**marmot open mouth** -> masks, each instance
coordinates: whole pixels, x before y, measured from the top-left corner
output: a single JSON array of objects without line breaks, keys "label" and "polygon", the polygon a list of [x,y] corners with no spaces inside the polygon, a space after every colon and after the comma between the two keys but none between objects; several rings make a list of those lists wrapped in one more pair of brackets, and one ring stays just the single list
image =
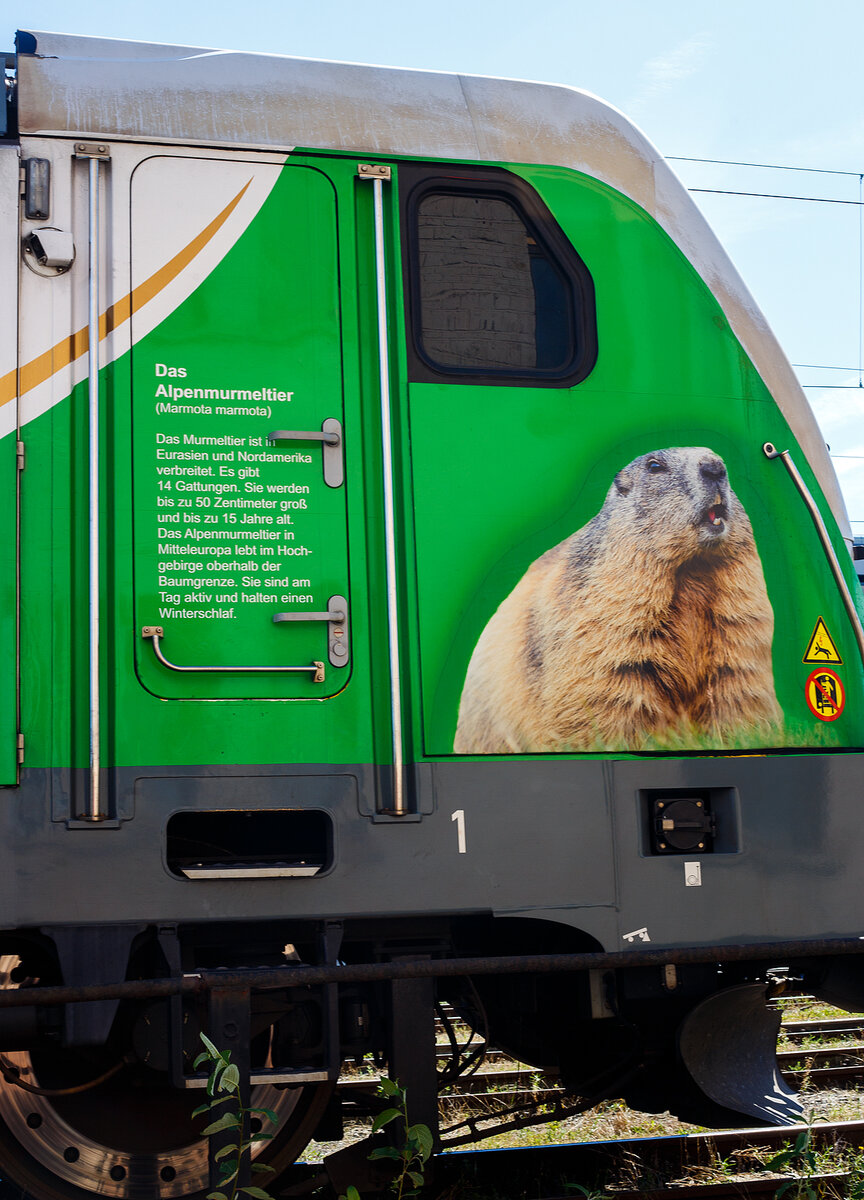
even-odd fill
[{"label": "marmot open mouth", "polygon": [[719,532],[725,531],[726,523],[728,519],[728,507],[718,495],[715,500],[705,512],[700,522],[701,525],[707,526],[709,530]]}]

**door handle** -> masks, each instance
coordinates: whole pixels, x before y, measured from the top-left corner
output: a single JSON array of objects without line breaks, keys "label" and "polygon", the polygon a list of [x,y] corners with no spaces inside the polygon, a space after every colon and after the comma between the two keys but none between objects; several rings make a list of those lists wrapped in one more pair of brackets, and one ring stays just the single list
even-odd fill
[{"label": "door handle", "polygon": [[347,599],[339,595],[330,596],[327,612],[300,611],[275,613],[272,619],[274,623],[309,621],[324,621],[329,623],[330,627],[328,634],[328,654],[331,665],[338,667],[347,666],[350,656],[350,646]]},{"label": "door handle", "polygon": [[335,418],[328,418],[323,421],[321,431],[276,430],[268,434],[268,441],[272,443],[280,441],[318,441],[322,442],[324,480],[327,485],[334,488],[341,487],[344,481],[343,440],[341,422]]}]

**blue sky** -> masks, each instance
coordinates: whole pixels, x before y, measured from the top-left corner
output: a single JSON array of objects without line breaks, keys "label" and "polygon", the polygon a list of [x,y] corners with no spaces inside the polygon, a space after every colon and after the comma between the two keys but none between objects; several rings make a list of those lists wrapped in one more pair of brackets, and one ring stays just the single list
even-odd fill
[{"label": "blue sky", "polygon": [[[126,38],[546,80],[585,88],[616,104],[643,128],[688,186],[714,190],[693,193],[754,293],[805,385],[834,455],[855,532],[864,535],[864,415],[862,307],[864,119],[860,58],[864,37],[864,1],[855,0],[726,0],[721,4],[686,0],[534,0],[529,5],[510,0],[442,0],[422,5],[390,0],[303,0],[247,0],[242,4],[188,0],[152,0],[146,5],[122,5],[113,0],[42,0],[34,22],[19,8],[20,27]],[[677,156],[809,168],[795,171],[677,161]],[[847,200],[846,204],[716,194],[725,191]],[[11,49],[14,25],[4,34]]]}]

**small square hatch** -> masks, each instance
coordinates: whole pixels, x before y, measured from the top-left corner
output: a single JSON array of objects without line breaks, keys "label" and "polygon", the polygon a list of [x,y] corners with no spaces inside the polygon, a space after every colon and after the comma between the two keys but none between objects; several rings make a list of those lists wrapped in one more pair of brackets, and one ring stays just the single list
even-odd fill
[{"label": "small square hatch", "polygon": [[642,854],[652,856],[721,853],[737,853],[740,849],[740,817],[737,791],[733,788],[713,788],[643,789],[638,792],[641,830]]}]

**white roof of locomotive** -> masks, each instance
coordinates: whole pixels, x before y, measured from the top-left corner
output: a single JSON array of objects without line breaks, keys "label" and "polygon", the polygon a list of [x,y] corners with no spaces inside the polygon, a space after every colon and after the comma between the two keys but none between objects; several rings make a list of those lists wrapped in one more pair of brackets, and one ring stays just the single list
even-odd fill
[{"label": "white roof of locomotive", "polygon": [[[364,156],[392,155],[555,165],[579,170],[614,187],[649,212],[672,238],[716,296],[734,330],[784,414],[817,475],[845,537],[851,541],[851,531],[836,477],[823,439],[799,383],[757,305],[690,196],[654,146],[621,112],[592,95],[571,87],[512,80],[37,32],[35,54],[19,54],[19,127],[21,135],[68,135],[153,142],[288,151],[297,146],[348,151]],[[753,444],[753,456],[761,456],[761,445]]]}]

